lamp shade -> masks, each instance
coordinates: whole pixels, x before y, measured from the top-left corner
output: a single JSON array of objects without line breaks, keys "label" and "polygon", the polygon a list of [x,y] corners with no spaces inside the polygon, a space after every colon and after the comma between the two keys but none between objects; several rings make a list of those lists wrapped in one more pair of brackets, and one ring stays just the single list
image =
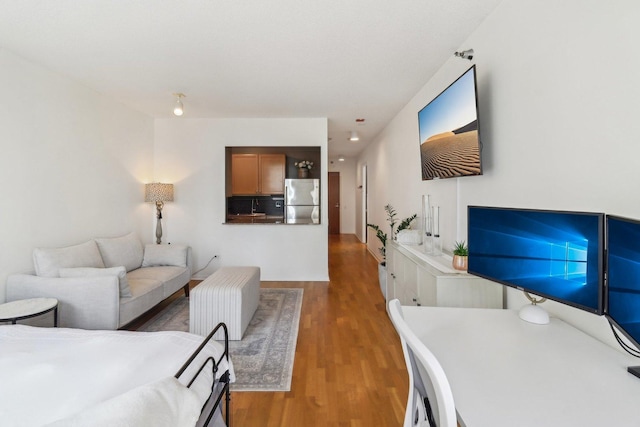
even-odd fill
[{"label": "lamp shade", "polygon": [[173,201],[174,197],[174,189],[173,184],[157,183],[150,183],[145,185],[145,202],[160,202]]}]

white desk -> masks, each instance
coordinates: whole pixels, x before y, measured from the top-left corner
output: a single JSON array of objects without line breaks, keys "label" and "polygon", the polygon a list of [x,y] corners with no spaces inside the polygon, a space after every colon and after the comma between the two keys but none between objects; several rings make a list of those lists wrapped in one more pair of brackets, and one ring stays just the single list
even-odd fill
[{"label": "white desk", "polygon": [[622,353],[553,317],[549,325],[534,325],[521,320],[513,310],[402,306],[404,316],[409,326],[436,356],[444,368],[451,385],[461,425],[470,427],[581,426],[640,426],[640,379],[627,372],[627,366],[640,364],[640,360]]}]

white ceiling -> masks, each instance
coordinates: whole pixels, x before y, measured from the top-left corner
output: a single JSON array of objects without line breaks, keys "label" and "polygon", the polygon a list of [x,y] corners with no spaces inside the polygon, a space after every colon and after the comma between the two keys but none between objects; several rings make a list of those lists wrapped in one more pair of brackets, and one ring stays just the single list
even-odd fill
[{"label": "white ceiling", "polygon": [[[325,117],[329,119],[329,156],[355,156],[378,134],[456,50],[473,46],[459,46],[495,8],[501,0],[274,0],[270,1],[244,0],[0,0],[0,45],[30,60],[76,80],[132,108],[157,118],[172,117],[173,92],[186,93],[184,118],[237,117]],[[358,130],[361,142],[352,143],[347,140],[350,130]],[[366,118],[365,124],[356,126],[356,118]]]}]

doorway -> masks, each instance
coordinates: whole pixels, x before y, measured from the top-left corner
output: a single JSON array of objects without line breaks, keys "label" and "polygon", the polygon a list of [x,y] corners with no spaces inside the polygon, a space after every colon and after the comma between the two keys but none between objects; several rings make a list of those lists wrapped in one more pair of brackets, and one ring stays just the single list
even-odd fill
[{"label": "doorway", "polygon": [[328,234],[340,234],[340,172],[328,172],[328,204],[329,208],[328,217],[329,217],[328,230]]},{"label": "doorway", "polygon": [[361,206],[362,210],[361,214],[362,218],[361,230],[363,243],[367,243],[368,241],[367,225],[368,221],[368,215],[367,176],[367,166],[365,163],[362,167],[362,171],[361,180],[362,184],[361,186],[362,190],[361,197]]}]

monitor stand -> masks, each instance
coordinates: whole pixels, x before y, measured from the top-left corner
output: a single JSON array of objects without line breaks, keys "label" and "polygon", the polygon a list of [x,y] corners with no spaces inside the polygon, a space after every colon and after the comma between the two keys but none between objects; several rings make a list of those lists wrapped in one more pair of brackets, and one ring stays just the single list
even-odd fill
[{"label": "monitor stand", "polygon": [[522,307],[519,312],[519,317],[523,320],[535,324],[544,325],[549,323],[549,316],[547,312],[543,308],[537,305],[547,300],[544,298],[536,298],[532,296],[527,292],[523,291],[525,295],[531,302],[531,304]]},{"label": "monitor stand", "polygon": [[640,366],[631,366],[629,367],[628,368],[628,372],[640,378]]}]

